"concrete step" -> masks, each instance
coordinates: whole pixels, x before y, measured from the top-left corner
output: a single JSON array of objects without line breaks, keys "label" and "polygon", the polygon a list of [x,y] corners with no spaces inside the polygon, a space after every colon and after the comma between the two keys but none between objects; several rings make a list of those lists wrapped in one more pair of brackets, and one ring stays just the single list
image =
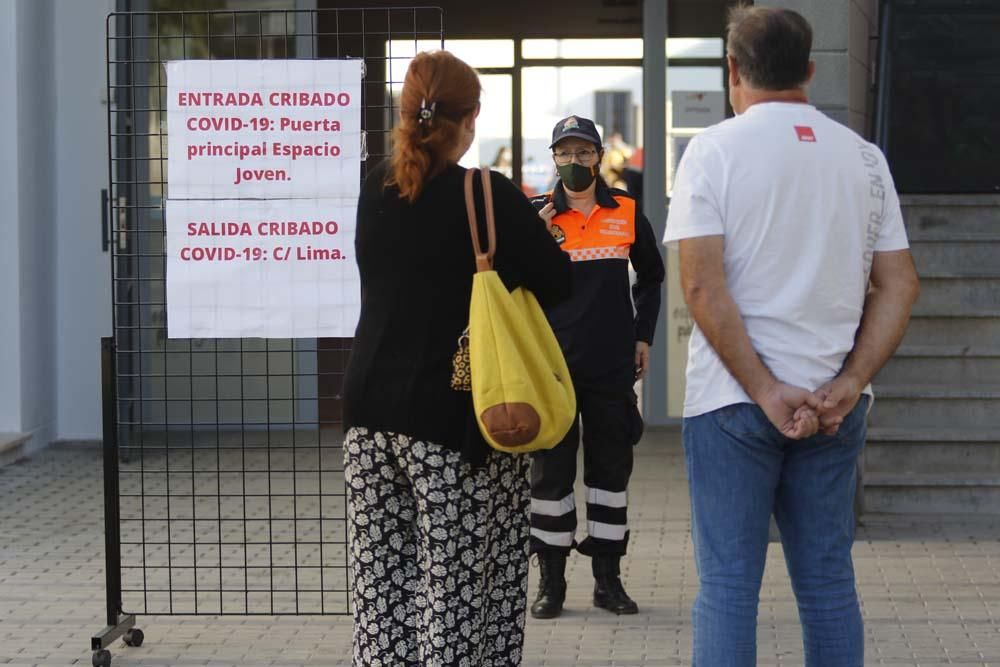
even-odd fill
[{"label": "concrete step", "polygon": [[955,475],[933,474],[909,474],[864,475],[864,513],[933,514],[1000,514],[1000,476],[992,474],[978,474],[960,473]]},{"label": "concrete step", "polygon": [[19,460],[24,454],[25,445],[31,438],[31,434],[11,432],[0,432],[0,467],[4,466]]},{"label": "concrete step", "polygon": [[913,313],[920,316],[935,315],[980,316],[1000,317],[1000,278],[967,278],[943,277],[935,278],[921,276],[921,295],[914,307]]},{"label": "concrete step", "polygon": [[944,278],[973,277],[1000,277],[1000,236],[995,240],[987,241],[961,242],[938,240],[912,242],[911,249],[919,275],[927,278],[940,277]]},{"label": "concrete step", "polygon": [[928,514],[933,513],[1000,514],[1000,431],[994,428],[976,429],[944,426],[936,428],[918,427],[899,428],[871,427],[868,432],[862,479],[864,513],[879,513]]},{"label": "concrete step", "polygon": [[940,514],[1000,514],[1000,260],[1000,196],[937,196],[902,196],[903,215],[923,290],[900,349],[875,380],[875,397],[864,460],[864,512],[871,513]]},{"label": "concrete step", "polygon": [[924,428],[870,427],[867,431],[867,440],[883,442],[925,442],[942,443],[965,442],[987,442],[1000,441],[1000,432],[993,429],[966,429],[952,428],[936,429]]},{"label": "concrete step", "polygon": [[883,385],[900,385],[904,384],[931,385],[951,384],[967,386],[1000,385],[1000,347],[982,347],[947,345],[929,345],[925,346],[902,346],[879,373],[874,382]]},{"label": "concrete step", "polygon": [[985,385],[972,387],[939,385],[875,385],[875,401],[869,420],[871,427],[940,428],[957,427],[979,429],[1000,428],[1000,385]]},{"label": "concrete step", "polygon": [[902,343],[905,346],[932,346],[936,345],[955,346],[974,346],[994,343],[1000,341],[1000,317],[973,315],[968,316],[934,315],[914,315],[911,319]]},{"label": "concrete step", "polygon": [[911,241],[937,239],[953,241],[966,240],[995,240],[1000,234],[1000,196],[992,195],[970,196],[966,195],[950,196],[944,195],[922,196],[902,196],[901,203],[908,235]]},{"label": "concrete step", "polygon": [[868,475],[901,474],[968,476],[980,474],[1000,477],[1000,432],[992,429],[938,428],[873,428],[869,429],[864,458],[865,484]]},{"label": "concrete step", "polygon": [[908,487],[917,486],[957,487],[994,486],[1000,487],[1000,475],[989,473],[966,474],[960,477],[954,475],[939,473],[884,473],[866,476],[866,486],[904,486]]}]

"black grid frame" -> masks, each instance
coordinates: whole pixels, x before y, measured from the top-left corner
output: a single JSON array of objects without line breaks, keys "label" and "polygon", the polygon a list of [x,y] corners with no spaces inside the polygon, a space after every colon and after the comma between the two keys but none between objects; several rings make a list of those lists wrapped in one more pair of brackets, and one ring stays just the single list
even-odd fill
[{"label": "black grid frame", "polygon": [[105,479],[108,574],[108,628],[91,643],[97,651],[134,624],[134,614],[232,615],[341,614],[349,612],[345,493],[342,458],[341,389],[350,339],[167,339],[163,203],[168,196],[165,62],[178,59],[363,58],[366,66],[362,89],[362,124],[369,152],[361,174],[390,152],[401,62],[422,48],[443,46],[442,12],[438,7],[115,12],[107,20],[109,175],[113,312],[113,337],[105,343]]}]

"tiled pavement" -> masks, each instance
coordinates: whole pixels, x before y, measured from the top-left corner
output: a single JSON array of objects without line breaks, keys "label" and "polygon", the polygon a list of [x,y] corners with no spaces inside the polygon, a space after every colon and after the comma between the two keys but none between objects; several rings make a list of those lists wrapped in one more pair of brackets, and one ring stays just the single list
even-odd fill
[{"label": "tiled pavement", "polygon": [[[94,446],[66,446],[45,449],[31,458],[0,468],[0,665],[90,665],[89,637],[104,625],[103,538],[100,451]],[[867,665],[1000,665],[1000,519],[868,517],[859,532],[855,555],[867,630]],[[632,548],[625,565],[626,585],[642,607],[639,616],[615,617],[590,607],[589,563],[580,557],[571,561],[566,615],[552,622],[528,621],[525,666],[603,666],[676,665],[689,663],[689,610],[697,585],[691,554],[687,495],[675,433],[653,433],[640,445],[631,495]],[[138,619],[147,639],[141,648],[127,648],[119,641],[113,648],[115,666],[212,665],[349,665],[350,622],[348,617],[323,616],[187,617],[145,616]],[[796,612],[778,545],[772,545],[762,597],[759,630],[759,664],[802,665]]]}]

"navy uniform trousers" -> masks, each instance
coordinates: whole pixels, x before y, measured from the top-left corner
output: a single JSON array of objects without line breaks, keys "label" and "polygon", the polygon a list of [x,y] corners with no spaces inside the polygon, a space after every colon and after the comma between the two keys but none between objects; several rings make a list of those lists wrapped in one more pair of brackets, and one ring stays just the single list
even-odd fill
[{"label": "navy uniform trousers", "polygon": [[[633,446],[641,434],[641,421],[635,403],[635,395],[632,391],[611,393],[577,387],[579,417],[564,439],[553,449],[536,452],[533,456],[531,472],[531,552],[554,551],[568,553],[574,546],[585,555],[625,555],[629,533],[627,514],[627,488],[633,467]],[[575,539],[577,526],[576,501],[574,490],[581,430],[582,434],[587,531],[587,537],[578,544]]]}]

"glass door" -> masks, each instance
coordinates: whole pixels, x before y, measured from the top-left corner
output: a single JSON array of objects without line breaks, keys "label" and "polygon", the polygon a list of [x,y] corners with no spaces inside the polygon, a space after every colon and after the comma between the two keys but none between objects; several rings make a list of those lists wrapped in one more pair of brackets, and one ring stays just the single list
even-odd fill
[{"label": "glass door", "polygon": [[522,187],[528,195],[550,191],[555,179],[555,171],[549,147],[553,127],[561,119],[571,115],[578,115],[594,120],[604,140],[605,156],[602,165],[602,175],[609,184],[638,194],[641,186],[642,128],[642,68],[637,66],[533,66],[524,68],[522,82]]},{"label": "glass door", "polygon": [[520,171],[523,189],[528,195],[549,191],[556,180],[549,147],[552,129],[559,120],[573,114],[594,119],[604,139],[605,153],[601,174],[609,184],[638,194],[641,188],[643,81],[641,39],[525,39],[520,44],[520,98],[521,158]]},{"label": "glass door", "polygon": [[[487,166],[513,179],[513,84],[514,40],[508,39],[468,40],[445,40],[445,48],[477,70],[482,87],[480,115],[477,120],[476,138],[469,150],[460,161],[461,165],[468,168]],[[409,41],[401,41],[389,43],[390,60],[392,64],[391,92],[396,98],[400,94],[407,69],[414,55],[420,51],[438,48],[438,44]]]},{"label": "glass door", "polygon": [[[723,42],[721,38],[675,38],[667,40],[666,100],[646,100],[643,96],[643,39],[534,39],[521,41],[516,73],[521,82],[520,97],[521,162],[518,166],[523,188],[528,195],[551,190],[556,177],[549,147],[553,125],[566,116],[579,115],[593,119],[601,131],[605,149],[601,175],[611,185],[627,191],[642,202],[644,151],[661,151],[667,158],[667,180],[661,185],[669,196],[674,172],[687,143],[703,126],[723,120],[726,114]],[[692,323],[681,295],[676,253],[667,255],[667,331],[665,335],[668,413],[679,414],[679,400],[684,394],[684,369]],[[667,119],[667,134],[653,146],[644,146],[644,111],[660,103]],[[697,105],[680,105],[689,98],[705,102]]]},{"label": "glass door", "polygon": [[[520,169],[523,187],[529,193],[545,191],[553,184],[554,172],[548,147],[552,128],[559,119],[575,114],[593,119],[601,129],[606,151],[602,173],[608,183],[640,196],[644,153],[643,136],[643,114],[646,103],[656,103],[643,99],[643,41],[639,39],[528,39],[520,42],[520,55],[517,75],[521,81],[519,113],[522,145]],[[667,97],[664,102],[670,129],[664,146],[670,167],[676,166],[688,141],[697,132],[696,128],[669,124],[673,112],[671,100],[677,92],[707,94],[714,104],[722,102],[716,122],[725,117],[723,43],[721,38],[673,38],[667,41]],[[664,184],[669,193],[669,182]]]}]

